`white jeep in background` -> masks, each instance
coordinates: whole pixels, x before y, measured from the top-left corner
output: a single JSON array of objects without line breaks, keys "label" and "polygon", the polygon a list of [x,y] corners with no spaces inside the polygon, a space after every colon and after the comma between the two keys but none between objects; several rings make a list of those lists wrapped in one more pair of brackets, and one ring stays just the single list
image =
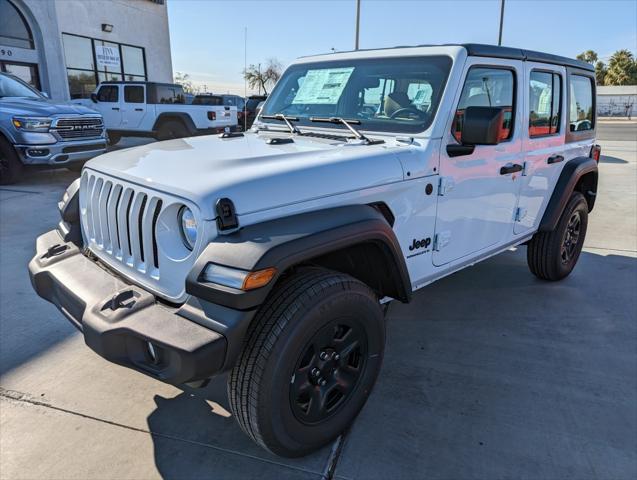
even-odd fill
[{"label": "white jeep in background", "polygon": [[158,140],[164,140],[223,132],[227,129],[236,131],[238,123],[237,106],[209,105],[187,105],[182,85],[151,82],[110,81],[101,83],[89,99],[74,100],[73,103],[79,103],[95,110],[102,114],[111,144],[116,144],[121,137],[130,136],[152,137]]},{"label": "white jeep in background", "polygon": [[569,275],[579,258],[597,189],[600,148],[595,143],[595,77],[591,65],[570,59],[526,50],[473,44],[387,49],[330,54],[300,59],[284,72],[250,132],[173,140],[105,154],[87,163],[80,178],[69,187],[60,204],[61,219],[58,228],[37,238],[37,253],[28,267],[37,293],[55,304],[85,336],[86,344],[104,358],[172,384],[199,383],[229,370],[228,391],[233,413],[246,434],[263,447],[282,456],[305,455],[337,437],[356,417],[371,391],[382,364],[385,339],[384,304],[393,299],[408,303],[415,291],[447,275],[517,245],[526,245],[529,269],[542,280],[557,281]]}]

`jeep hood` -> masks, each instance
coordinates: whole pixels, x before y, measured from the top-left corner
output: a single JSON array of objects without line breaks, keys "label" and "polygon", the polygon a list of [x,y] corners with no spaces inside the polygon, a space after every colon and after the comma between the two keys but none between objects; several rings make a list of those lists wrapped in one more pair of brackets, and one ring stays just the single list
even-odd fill
[{"label": "jeep hood", "polygon": [[227,197],[233,201],[238,214],[242,215],[318,198],[399,181],[403,179],[403,169],[396,153],[397,147],[385,144],[372,145],[356,144],[310,137],[295,137],[292,143],[266,144],[267,136],[247,132],[246,136],[223,139],[216,136],[197,137],[160,142],[130,149],[111,152],[95,158],[87,163],[87,168],[159,191],[163,191],[192,201],[199,205],[203,219],[216,218],[214,207],[217,199]]},{"label": "jeep hood", "polygon": [[91,114],[95,115],[97,112],[81,105],[77,105],[62,103],[57,103],[54,101],[46,99],[38,99],[15,97],[0,98],[0,109],[4,112],[13,115],[44,116],[71,114]]}]

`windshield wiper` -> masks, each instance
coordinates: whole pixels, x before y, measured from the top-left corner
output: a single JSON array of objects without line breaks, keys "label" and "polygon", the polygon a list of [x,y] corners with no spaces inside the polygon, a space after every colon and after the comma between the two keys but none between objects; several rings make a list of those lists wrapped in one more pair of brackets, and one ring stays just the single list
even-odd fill
[{"label": "windshield wiper", "polygon": [[261,118],[266,119],[270,119],[277,120],[285,122],[291,133],[296,134],[302,134],[302,132],[294,125],[291,123],[294,122],[299,121],[299,117],[287,116],[281,113],[279,113],[272,115],[261,115]]},{"label": "windshield wiper", "polygon": [[369,145],[374,144],[384,143],[384,140],[371,140],[356,129],[351,125],[360,125],[362,121],[355,119],[345,119],[341,117],[311,117],[308,119],[312,122],[319,122],[326,123],[339,124],[343,125],[347,128],[354,134],[355,138],[364,142]]}]

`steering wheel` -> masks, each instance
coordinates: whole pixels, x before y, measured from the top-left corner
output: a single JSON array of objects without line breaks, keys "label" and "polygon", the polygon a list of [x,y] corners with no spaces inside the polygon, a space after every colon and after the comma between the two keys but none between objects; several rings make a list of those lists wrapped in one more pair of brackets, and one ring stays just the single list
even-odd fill
[{"label": "steering wheel", "polygon": [[401,108],[395,111],[390,117],[390,119],[394,119],[409,112],[415,114],[419,119],[423,119],[426,117],[426,113],[420,110],[415,107],[404,107],[406,108]]}]

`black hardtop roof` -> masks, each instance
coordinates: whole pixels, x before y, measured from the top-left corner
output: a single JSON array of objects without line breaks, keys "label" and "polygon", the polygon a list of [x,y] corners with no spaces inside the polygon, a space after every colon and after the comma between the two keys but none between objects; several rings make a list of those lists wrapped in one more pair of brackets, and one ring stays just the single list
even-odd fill
[{"label": "black hardtop roof", "polygon": [[[492,45],[486,44],[467,43],[465,44],[429,44],[406,46],[398,46],[385,48],[365,49],[358,50],[358,51],[365,51],[428,47],[457,46],[465,48],[469,56],[500,58],[551,64],[566,66],[594,72],[594,66],[588,63],[579,60],[552,54],[518,48]],[[356,51],[336,52],[339,53],[352,53]],[[325,53],[324,56],[332,55],[332,53]]]},{"label": "black hardtop roof", "polygon": [[99,83],[101,85],[128,84],[137,84],[152,85],[165,86],[178,87],[182,87],[180,84],[163,82],[145,81],[104,81]]}]

